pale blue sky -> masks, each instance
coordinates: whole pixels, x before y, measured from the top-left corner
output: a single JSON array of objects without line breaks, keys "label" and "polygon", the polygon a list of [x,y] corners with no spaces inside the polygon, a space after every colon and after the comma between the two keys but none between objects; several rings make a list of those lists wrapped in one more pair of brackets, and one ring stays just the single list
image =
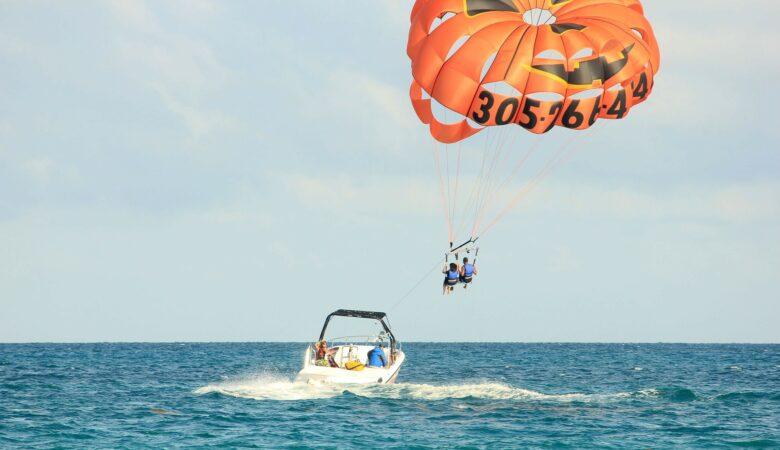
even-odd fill
[{"label": "pale blue sky", "polygon": [[[325,314],[339,307],[389,309],[441,256],[444,236],[429,140],[413,114],[406,95],[410,74],[404,48],[411,2],[399,1],[63,2],[0,1],[0,341],[306,340],[315,338]],[[609,123],[482,242],[479,283],[466,295],[442,298],[439,277],[431,277],[390,315],[401,340],[780,342],[780,126],[777,89],[780,4],[774,0],[753,1],[747,6],[724,0],[687,2],[648,0],[645,6],[662,48],[662,66],[652,97],[621,123]]]}]

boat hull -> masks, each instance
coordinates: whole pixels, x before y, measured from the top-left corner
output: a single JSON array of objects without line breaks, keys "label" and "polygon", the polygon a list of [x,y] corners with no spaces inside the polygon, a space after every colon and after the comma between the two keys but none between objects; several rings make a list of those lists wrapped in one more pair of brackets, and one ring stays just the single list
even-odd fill
[{"label": "boat hull", "polygon": [[306,365],[298,374],[296,378],[296,382],[317,383],[350,384],[389,384],[394,383],[397,377],[405,358],[404,352],[399,351],[396,356],[393,364],[385,368],[367,367],[362,370],[348,370],[343,368],[327,367],[312,365]]}]

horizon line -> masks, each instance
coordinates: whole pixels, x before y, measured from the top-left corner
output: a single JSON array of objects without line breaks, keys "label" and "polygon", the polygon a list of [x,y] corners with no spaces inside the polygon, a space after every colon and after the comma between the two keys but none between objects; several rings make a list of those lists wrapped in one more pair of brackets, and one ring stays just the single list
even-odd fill
[{"label": "horizon line", "polygon": [[[400,342],[404,344],[511,344],[534,345],[544,344],[551,345],[780,345],[780,342],[758,341],[732,342],[700,341],[579,341],[469,341],[452,341],[446,340],[436,341],[421,340]],[[313,340],[300,341],[294,340],[245,341],[241,340],[207,341],[180,341],[176,340],[152,341],[119,341],[2,341],[0,345],[84,345],[107,344],[307,344],[315,341]]]}]

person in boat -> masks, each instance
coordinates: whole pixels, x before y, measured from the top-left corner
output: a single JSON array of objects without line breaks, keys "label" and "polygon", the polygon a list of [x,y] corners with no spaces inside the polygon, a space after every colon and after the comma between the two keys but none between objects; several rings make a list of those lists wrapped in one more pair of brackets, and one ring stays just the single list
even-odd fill
[{"label": "person in boat", "polygon": [[455,286],[459,283],[460,279],[460,270],[457,264],[453,262],[449,264],[449,267],[445,266],[442,272],[445,276],[443,283],[443,294],[448,294],[453,291]]},{"label": "person in boat", "polygon": [[327,344],[326,340],[321,340],[315,344],[316,358],[314,359],[318,360],[325,359],[325,357],[327,353]]},{"label": "person in boat", "polygon": [[464,284],[464,289],[468,288],[468,284],[472,282],[475,275],[477,275],[477,269],[475,264],[469,263],[469,259],[466,257],[463,258],[463,263],[459,270],[459,281]]},{"label": "person in boat", "polygon": [[383,349],[383,344],[379,343],[373,349],[368,352],[368,367],[385,367],[387,364],[387,359]]},{"label": "person in boat", "polygon": [[315,344],[316,355],[315,360],[319,365],[327,366],[332,367],[339,367],[335,360],[334,356],[337,350],[336,348],[328,349],[326,340],[323,340]]}]

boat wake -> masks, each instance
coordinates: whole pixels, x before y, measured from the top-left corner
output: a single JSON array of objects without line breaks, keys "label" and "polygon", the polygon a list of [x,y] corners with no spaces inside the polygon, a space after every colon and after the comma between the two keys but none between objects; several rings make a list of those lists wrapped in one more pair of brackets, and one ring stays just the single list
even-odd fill
[{"label": "boat wake", "polygon": [[296,382],[282,376],[266,374],[259,374],[254,376],[210,384],[197,389],[193,392],[197,395],[209,394],[214,393],[228,396],[261,400],[277,400],[281,401],[310,400],[332,398],[343,394],[346,390],[344,386],[323,384],[312,384]]},{"label": "boat wake", "polygon": [[264,374],[211,384],[194,390],[195,395],[215,394],[259,400],[289,401],[326,399],[348,394],[369,398],[420,400],[473,399],[544,401],[563,402],[608,402],[623,399],[642,397],[655,397],[663,395],[658,390],[650,389],[634,392],[625,392],[601,394],[570,393],[562,394],[547,394],[494,382],[484,382],[440,385],[405,383],[386,385],[348,385],[296,382],[282,376]]}]

